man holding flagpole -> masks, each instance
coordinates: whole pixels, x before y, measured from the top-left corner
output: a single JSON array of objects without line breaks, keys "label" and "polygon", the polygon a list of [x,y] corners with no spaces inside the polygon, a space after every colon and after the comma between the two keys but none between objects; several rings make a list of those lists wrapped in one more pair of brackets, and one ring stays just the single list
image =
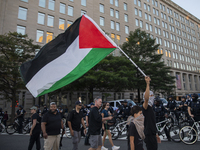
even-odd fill
[{"label": "man holding flagpole", "polygon": [[150,77],[146,76],[145,75],[146,86],[146,90],[144,94],[144,101],[142,109],[143,113],[144,117],[145,115],[144,126],[145,140],[144,140],[146,144],[147,150],[157,150],[158,148],[158,144],[156,143],[161,143],[161,141],[158,135],[157,134],[156,123],[154,111],[153,112],[152,106],[154,103],[154,95],[152,91],[150,91],[150,81],[151,81]]}]

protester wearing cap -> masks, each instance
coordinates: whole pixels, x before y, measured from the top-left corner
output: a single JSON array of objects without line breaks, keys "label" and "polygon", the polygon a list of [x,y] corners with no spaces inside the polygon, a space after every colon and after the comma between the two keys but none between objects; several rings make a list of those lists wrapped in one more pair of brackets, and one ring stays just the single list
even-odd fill
[{"label": "protester wearing cap", "polygon": [[158,149],[158,145],[159,144],[156,144],[161,142],[159,136],[157,134],[156,123],[154,111],[153,112],[152,106],[154,103],[154,95],[152,91],[150,91],[150,83],[151,79],[150,78],[146,76],[145,78],[146,84],[146,90],[144,94],[144,102],[142,107],[142,111],[145,118],[144,121],[144,128],[145,140],[144,140],[146,144],[147,150],[156,150]]},{"label": "protester wearing cap", "polygon": [[63,133],[61,134],[64,134],[65,133],[62,119],[60,114],[57,110],[57,106],[55,102],[51,102],[50,105],[50,111],[44,114],[41,125],[44,139],[44,150],[49,150],[54,149],[52,150],[57,150],[59,149],[60,139],[60,132],[62,128]]},{"label": "protester wearing cap", "polygon": [[86,133],[86,129],[85,124],[83,119],[83,115],[82,111],[80,111],[82,107],[82,103],[80,101],[76,101],[75,106],[75,110],[72,110],[69,115],[68,122],[68,124],[72,138],[73,148],[73,150],[78,150],[78,143],[80,142],[81,136],[81,125],[82,123],[84,130],[85,135]]},{"label": "protester wearing cap", "polygon": [[39,150],[41,149],[40,140],[41,125],[40,118],[38,113],[36,113],[37,109],[37,108],[38,107],[34,106],[30,108],[32,114],[31,118],[32,122],[32,126],[30,132],[30,138],[29,143],[28,150],[32,150],[32,148],[35,142],[36,142],[36,149]]}]

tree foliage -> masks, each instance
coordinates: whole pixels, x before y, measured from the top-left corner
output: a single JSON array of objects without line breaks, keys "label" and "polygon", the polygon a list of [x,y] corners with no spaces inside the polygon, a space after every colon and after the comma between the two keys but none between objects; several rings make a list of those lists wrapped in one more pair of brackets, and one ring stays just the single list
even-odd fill
[{"label": "tree foliage", "polygon": [[22,80],[20,75],[19,68],[22,63],[31,59],[35,56],[35,50],[40,48],[39,44],[38,46],[33,44],[33,40],[29,39],[27,35],[18,34],[17,32],[13,32],[13,33],[9,32],[9,33],[2,35],[0,35],[0,90],[2,97],[2,99],[4,99],[12,101],[12,117],[14,116],[15,110],[16,100],[18,100],[18,91],[21,89],[25,89],[24,84]]},{"label": "tree foliage", "polygon": [[[146,75],[150,76],[151,80],[151,88],[155,91],[162,93],[171,93],[174,87],[174,79],[175,77],[170,76],[170,67],[167,67],[161,59],[162,58],[162,54],[157,54],[157,50],[159,49],[159,44],[155,44],[155,39],[153,39],[144,31],[139,30],[141,29],[136,29],[135,32],[131,31],[128,38],[128,41],[124,43],[121,47],[124,51],[138,66]],[[140,73],[138,72],[136,80],[137,88],[143,90],[144,92],[146,85],[144,80],[144,76]]]}]

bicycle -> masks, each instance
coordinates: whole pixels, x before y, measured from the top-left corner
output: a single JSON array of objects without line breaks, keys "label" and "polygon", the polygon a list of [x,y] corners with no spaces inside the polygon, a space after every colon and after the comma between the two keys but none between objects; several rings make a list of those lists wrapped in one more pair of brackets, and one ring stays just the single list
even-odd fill
[{"label": "bicycle", "polygon": [[2,132],[4,132],[6,127],[5,126],[2,122],[3,116],[0,116],[0,132],[4,133]]},{"label": "bicycle", "polygon": [[127,121],[122,121],[124,122],[121,122],[117,124],[115,125],[117,126],[111,126],[110,129],[113,141],[114,140],[115,140],[119,138],[119,136],[123,135],[121,134],[125,135],[124,134],[126,135],[127,133],[127,129],[126,124],[127,126]]},{"label": "bicycle", "polygon": [[163,138],[165,138],[164,134],[165,135],[163,131],[164,131],[165,128],[167,128],[169,133],[169,135],[172,140],[173,141],[179,143],[177,142],[181,142],[180,138],[179,137],[180,127],[178,125],[174,125],[171,121],[171,117],[166,118],[164,121],[163,121],[156,123],[156,127],[158,132],[158,135],[161,136],[162,134]]},{"label": "bicycle", "polygon": [[194,122],[193,125],[191,126],[185,126],[182,128],[181,129],[179,135],[180,139],[184,144],[191,145],[196,143],[198,139],[198,135],[200,134],[200,129],[199,131],[200,126],[200,124],[199,126],[200,121],[195,122],[196,121],[192,118],[190,119]]}]

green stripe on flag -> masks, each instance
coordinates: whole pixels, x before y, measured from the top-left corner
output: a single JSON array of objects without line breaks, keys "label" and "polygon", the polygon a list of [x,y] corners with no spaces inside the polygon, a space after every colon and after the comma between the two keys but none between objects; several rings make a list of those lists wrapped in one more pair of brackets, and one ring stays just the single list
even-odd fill
[{"label": "green stripe on flag", "polygon": [[[109,54],[117,48],[93,48],[81,62],[68,74],[60,80],[56,82],[53,86],[46,90],[45,90],[40,94],[37,97],[45,94],[56,90],[64,86],[69,84],[79,78],[92,68],[99,62]],[[80,50],[81,52],[81,49]]]}]

